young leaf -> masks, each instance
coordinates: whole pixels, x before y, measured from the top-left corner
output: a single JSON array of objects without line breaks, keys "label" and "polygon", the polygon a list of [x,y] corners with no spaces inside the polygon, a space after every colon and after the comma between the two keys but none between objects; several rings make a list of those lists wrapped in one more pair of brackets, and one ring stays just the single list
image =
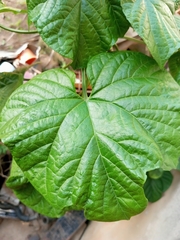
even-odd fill
[{"label": "young leaf", "polygon": [[0,113],[5,103],[14,90],[20,86],[23,82],[23,76],[21,74],[11,73],[0,73]]},{"label": "young leaf", "polygon": [[171,186],[173,179],[173,175],[168,171],[164,171],[161,177],[157,179],[154,179],[149,176],[149,174],[147,174],[147,179],[144,185],[144,191],[147,198],[149,202],[155,202],[160,199],[165,191]]},{"label": "young leaf", "polygon": [[51,47],[65,57],[72,59],[74,68],[78,68],[85,67],[89,58],[101,52],[107,51],[117,40],[119,36],[123,37],[129,27],[129,24],[125,17],[120,5],[119,0],[112,0],[108,1],[100,0],[96,1],[84,0],[65,1],[59,0],[60,1],[50,0],[27,0],[28,10],[30,18],[35,25],[43,40]]},{"label": "young leaf", "polygon": [[180,149],[180,104],[180,94],[179,86],[167,72],[160,71],[156,63],[150,58],[139,53],[127,52],[101,54],[95,57],[88,63],[87,76],[93,88],[91,96],[85,100],[76,93],[74,86],[75,77],[70,71],[55,69],[38,76],[18,89],[13,94],[2,112],[2,125],[0,137],[10,149],[14,159],[28,180],[47,201],[62,214],[66,211],[72,209],[77,210],[84,209],[87,218],[102,221],[113,221],[123,219],[128,219],[132,216],[141,212],[146,207],[147,201],[144,195],[143,185],[146,179],[146,172],[156,168],[164,167],[170,169],[177,165]]},{"label": "young leaf", "polygon": [[179,85],[180,83],[180,52],[176,52],[178,53],[173,54],[169,60],[168,62],[169,66],[170,72],[173,77],[178,83]]},{"label": "young leaf", "polygon": [[164,171],[162,170],[164,169],[159,168],[158,169],[154,169],[154,170],[148,172],[148,176],[152,179],[160,179],[158,178],[162,177]]},{"label": "young leaf", "polygon": [[180,47],[180,33],[173,15],[174,13],[174,2],[169,0],[162,1],[150,0],[146,1],[142,0],[133,1],[135,0],[121,0],[121,5],[124,12],[127,18],[135,30],[142,38],[148,47],[148,48],[152,55],[159,65],[162,68],[166,62],[170,57],[172,55],[177,52]]}]

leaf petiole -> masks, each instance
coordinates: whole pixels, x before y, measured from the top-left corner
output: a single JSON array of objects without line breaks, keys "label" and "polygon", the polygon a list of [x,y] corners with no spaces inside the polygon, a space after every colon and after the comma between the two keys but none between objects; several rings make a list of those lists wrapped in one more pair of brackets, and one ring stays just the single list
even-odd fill
[{"label": "leaf petiole", "polygon": [[38,33],[37,30],[33,30],[29,31],[25,30],[21,30],[10,28],[0,24],[0,28],[1,28],[8,31],[21,34],[33,34]]},{"label": "leaf petiole", "polygon": [[0,13],[9,12],[11,12],[15,14],[24,13],[22,14],[27,13],[27,10],[15,8],[5,6],[1,7],[0,5]]},{"label": "leaf petiole", "polygon": [[85,69],[83,69],[81,70],[82,82],[82,95],[84,99],[87,99],[87,80],[86,73]]},{"label": "leaf petiole", "polygon": [[135,38],[127,37],[129,36],[124,36],[123,38],[127,40],[132,41],[143,44],[145,44],[143,41]]}]

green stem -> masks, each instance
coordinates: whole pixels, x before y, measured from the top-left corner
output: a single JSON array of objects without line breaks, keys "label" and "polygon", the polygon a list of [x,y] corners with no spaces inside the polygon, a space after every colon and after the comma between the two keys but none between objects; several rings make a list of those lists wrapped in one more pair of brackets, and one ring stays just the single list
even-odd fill
[{"label": "green stem", "polygon": [[26,10],[15,8],[5,6],[5,7],[0,8],[0,13],[8,12],[12,12],[12,13],[16,14],[23,13],[21,14],[27,13],[27,10]]},{"label": "green stem", "polygon": [[85,69],[83,69],[81,70],[82,82],[82,97],[85,99],[87,99],[88,95],[87,97],[87,81]]},{"label": "green stem", "polygon": [[129,37],[127,36],[122,37],[127,40],[133,41],[139,43],[143,44],[145,43],[141,40],[134,38]]},{"label": "green stem", "polygon": [[119,51],[119,49],[116,43],[114,46],[114,48],[117,50],[115,51]]},{"label": "green stem", "polygon": [[62,67],[64,69],[68,68],[72,63],[71,61],[70,63],[69,63]]},{"label": "green stem", "polygon": [[24,30],[20,30],[7,27],[0,24],[0,28],[1,28],[8,31],[17,33],[22,34],[31,34],[38,33],[37,30],[28,31]]}]

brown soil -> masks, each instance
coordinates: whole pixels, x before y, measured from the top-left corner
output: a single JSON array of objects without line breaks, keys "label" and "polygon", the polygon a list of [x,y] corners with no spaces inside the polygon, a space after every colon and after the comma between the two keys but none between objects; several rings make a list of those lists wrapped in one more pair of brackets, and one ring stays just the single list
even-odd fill
[{"label": "brown soil", "polygon": [[[25,43],[28,42],[33,44],[37,43],[39,39],[39,35],[37,34],[19,34],[7,31],[0,28],[0,50],[15,51],[21,46]],[[14,29],[24,30],[28,30],[27,15],[28,14],[15,14],[8,12],[4,13],[0,13],[0,24]],[[20,9],[26,9],[26,1],[24,0],[3,0],[4,4],[8,6]],[[33,27],[33,26],[29,27],[32,31]]]},{"label": "brown soil", "polygon": [[[24,43],[28,43],[32,45],[39,46],[41,47],[40,55],[38,61],[39,62],[41,63],[40,70],[41,71],[54,68],[59,66],[64,63],[69,63],[64,58],[50,48],[43,42],[38,33],[32,34],[21,34],[8,31],[1,28],[0,29],[0,51],[3,51],[14,52],[21,47]],[[33,24],[29,27],[28,25],[28,21],[27,14],[15,14],[10,12],[6,12],[4,13],[0,13],[0,24],[7,27],[19,30],[35,30],[35,28]],[[3,0],[4,4],[11,7],[21,9],[26,9],[26,1],[24,0]]]}]

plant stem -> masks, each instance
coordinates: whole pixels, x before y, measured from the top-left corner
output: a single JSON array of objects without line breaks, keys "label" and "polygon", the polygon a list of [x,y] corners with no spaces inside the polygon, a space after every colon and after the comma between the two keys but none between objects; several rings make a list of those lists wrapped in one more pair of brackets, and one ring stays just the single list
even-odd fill
[{"label": "plant stem", "polygon": [[27,10],[15,8],[5,6],[1,8],[0,9],[0,13],[9,12],[11,12],[15,14],[23,13],[21,14],[27,13]]},{"label": "plant stem", "polygon": [[0,24],[0,28],[1,28],[8,31],[17,33],[22,34],[31,34],[38,33],[37,30],[28,31],[24,30],[20,30],[7,27]]},{"label": "plant stem", "polygon": [[68,68],[72,63],[71,61],[70,63],[69,63],[61,68],[65,69]]},{"label": "plant stem", "polygon": [[87,81],[85,69],[83,69],[81,70],[82,82],[82,97],[85,99],[87,99]]},{"label": "plant stem", "polygon": [[141,40],[135,38],[127,37],[129,36],[125,36],[122,38],[132,41],[143,44],[145,43]]},{"label": "plant stem", "polygon": [[119,49],[116,43],[114,46],[114,48],[117,50],[115,51],[119,51]]}]

